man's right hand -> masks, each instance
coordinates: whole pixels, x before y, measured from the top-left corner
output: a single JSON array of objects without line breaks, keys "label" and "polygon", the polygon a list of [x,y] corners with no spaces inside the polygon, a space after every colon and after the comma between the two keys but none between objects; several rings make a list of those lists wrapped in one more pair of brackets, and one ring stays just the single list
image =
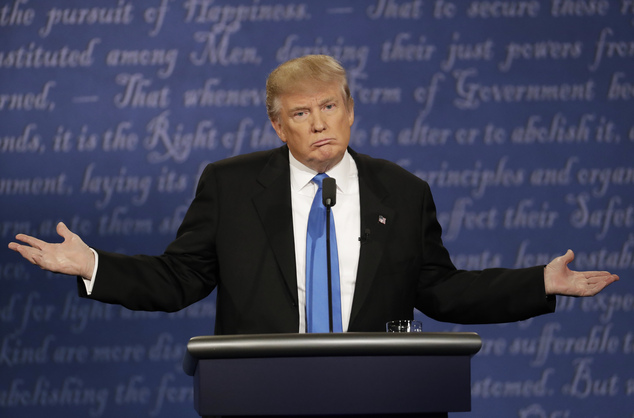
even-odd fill
[{"label": "man's right hand", "polygon": [[9,243],[9,248],[19,253],[30,262],[45,270],[65,274],[79,276],[89,279],[92,277],[95,263],[95,257],[93,251],[84,243],[80,237],[69,230],[64,223],[60,222],[57,226],[57,233],[65,240],[61,243],[57,244],[52,244],[24,234],[18,234],[15,239],[25,244],[14,242]]}]

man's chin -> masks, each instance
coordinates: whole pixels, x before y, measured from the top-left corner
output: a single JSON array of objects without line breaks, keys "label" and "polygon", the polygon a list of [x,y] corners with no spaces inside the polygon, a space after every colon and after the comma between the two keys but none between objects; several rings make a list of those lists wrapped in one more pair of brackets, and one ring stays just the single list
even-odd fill
[{"label": "man's chin", "polygon": [[330,146],[322,147],[313,154],[316,158],[311,159],[309,167],[310,167],[319,172],[324,172],[329,170],[340,162],[343,157],[345,150],[339,150],[334,147]]}]

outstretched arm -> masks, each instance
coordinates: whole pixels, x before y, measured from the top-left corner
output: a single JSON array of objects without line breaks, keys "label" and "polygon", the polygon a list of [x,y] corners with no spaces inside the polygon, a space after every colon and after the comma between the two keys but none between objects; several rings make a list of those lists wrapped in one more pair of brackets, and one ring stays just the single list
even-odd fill
[{"label": "outstretched arm", "polygon": [[551,295],[580,296],[594,296],[614,281],[620,280],[618,276],[605,271],[573,271],[568,268],[568,264],[574,260],[574,254],[572,250],[568,250],[565,254],[552,260],[545,268],[544,275],[546,294]]},{"label": "outstretched arm", "polygon": [[64,223],[60,222],[57,226],[57,233],[65,240],[61,243],[57,244],[48,243],[34,237],[23,234],[18,234],[15,239],[25,244],[14,242],[9,243],[9,248],[19,253],[30,262],[45,270],[60,273],[88,278],[92,276],[95,263],[94,254],[79,236],[70,231]]}]

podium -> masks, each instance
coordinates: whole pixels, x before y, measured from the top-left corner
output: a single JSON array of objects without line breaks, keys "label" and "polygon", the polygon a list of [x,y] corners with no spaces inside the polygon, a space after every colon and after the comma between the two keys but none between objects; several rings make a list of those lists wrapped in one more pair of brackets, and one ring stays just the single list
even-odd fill
[{"label": "podium", "polygon": [[274,334],[194,337],[189,342],[183,364],[185,372],[194,377],[194,401],[196,411],[202,416],[365,416],[446,417],[448,412],[462,412],[471,410],[470,365],[471,357],[481,349],[481,339],[476,333],[336,333],[332,334]]}]

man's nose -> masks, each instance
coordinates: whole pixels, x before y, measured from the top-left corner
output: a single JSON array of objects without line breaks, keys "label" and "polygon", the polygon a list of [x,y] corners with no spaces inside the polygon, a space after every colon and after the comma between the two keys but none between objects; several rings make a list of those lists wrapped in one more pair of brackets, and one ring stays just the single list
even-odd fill
[{"label": "man's nose", "polygon": [[323,117],[317,112],[318,113],[313,113],[312,127],[314,132],[320,132],[326,129],[327,127],[326,123]]}]

